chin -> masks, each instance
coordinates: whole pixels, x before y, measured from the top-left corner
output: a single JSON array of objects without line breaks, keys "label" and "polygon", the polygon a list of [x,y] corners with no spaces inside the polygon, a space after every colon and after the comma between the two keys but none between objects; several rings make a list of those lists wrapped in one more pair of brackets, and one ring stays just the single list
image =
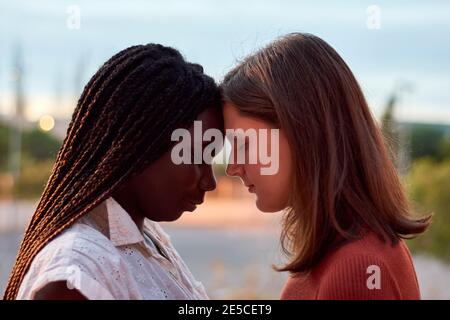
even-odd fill
[{"label": "chin", "polygon": [[258,197],[256,201],[256,205],[259,210],[265,213],[272,213],[282,211],[284,208],[284,206],[279,205],[272,203],[266,202],[262,200]]},{"label": "chin", "polygon": [[178,220],[183,214],[183,212],[180,212],[176,214],[176,215],[168,217],[169,218],[165,221],[168,222],[172,222]]},{"label": "chin", "polygon": [[175,221],[181,217],[183,213],[183,211],[178,211],[175,213],[167,214],[162,216],[157,219],[149,219],[157,222],[171,222]]}]

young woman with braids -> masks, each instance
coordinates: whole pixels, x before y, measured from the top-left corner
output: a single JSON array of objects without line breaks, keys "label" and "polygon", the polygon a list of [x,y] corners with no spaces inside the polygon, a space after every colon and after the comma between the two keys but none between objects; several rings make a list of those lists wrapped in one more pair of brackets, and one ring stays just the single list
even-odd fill
[{"label": "young woman with braids", "polygon": [[202,202],[205,192],[215,189],[215,181],[211,166],[205,163],[175,165],[171,160],[171,133],[178,128],[191,129],[195,119],[202,121],[203,130],[210,128],[223,129],[220,93],[213,79],[205,75],[201,66],[186,62],[177,50],[157,44],[132,46],[115,55],[102,66],[85,87],[75,110],[64,141],[37,208],[28,226],[4,294],[6,299],[207,299],[203,286],[195,280],[157,222],[177,220],[184,211],[192,211]]}]

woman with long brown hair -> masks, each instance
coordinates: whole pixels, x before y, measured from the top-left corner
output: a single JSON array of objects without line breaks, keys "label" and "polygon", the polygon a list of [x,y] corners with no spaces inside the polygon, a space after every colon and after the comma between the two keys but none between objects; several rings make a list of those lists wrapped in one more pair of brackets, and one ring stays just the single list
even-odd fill
[{"label": "woman with long brown hair", "polygon": [[[413,237],[425,231],[430,222],[431,217],[413,218],[401,183],[384,142],[381,132],[370,112],[362,91],[348,66],[333,48],[316,35],[293,33],[279,39],[246,58],[226,75],[221,85],[225,102],[223,110],[226,129],[257,129],[280,130],[276,148],[269,145],[269,149],[278,151],[279,169],[272,175],[261,175],[262,162],[228,164],[227,173],[233,176],[239,176],[250,191],[256,194],[256,205],[263,212],[285,211],[281,245],[289,258],[287,264],[277,269],[291,274],[282,292],[281,299],[420,299],[420,293],[410,254],[402,238]],[[254,153],[257,146],[245,139],[243,148],[247,154]]]}]

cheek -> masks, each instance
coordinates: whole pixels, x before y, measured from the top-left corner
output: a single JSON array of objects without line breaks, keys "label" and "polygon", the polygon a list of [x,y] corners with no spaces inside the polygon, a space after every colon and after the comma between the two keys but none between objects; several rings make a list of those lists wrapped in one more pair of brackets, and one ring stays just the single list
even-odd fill
[{"label": "cheek", "polygon": [[175,187],[179,189],[188,190],[194,189],[197,185],[201,175],[199,169],[197,165],[189,164],[183,164],[179,165],[173,165],[176,167],[172,171],[171,179],[172,183],[171,189]]},{"label": "cheek", "polygon": [[289,203],[289,199],[291,192],[290,175],[288,171],[284,169],[280,168],[278,174],[274,176],[274,180],[273,183],[277,186],[274,190],[274,194],[281,209],[283,209],[287,207]]},{"label": "cheek", "polygon": [[156,162],[140,176],[135,186],[135,192],[142,207],[150,211],[156,211],[160,214],[166,214],[172,212],[179,211],[179,207],[184,198],[195,189],[198,182],[198,169],[193,165],[176,165],[172,163],[170,158],[164,157]]},{"label": "cheek", "polygon": [[263,183],[261,174],[260,173],[260,165],[258,164],[247,164],[243,165],[243,176],[244,176],[243,180],[247,181],[247,182],[255,185],[256,186]]},{"label": "cheek", "polygon": [[160,189],[156,192],[166,194],[165,197],[171,199],[171,203],[175,205],[183,199],[188,195],[193,193],[197,187],[200,175],[197,166],[193,165],[183,164],[179,165],[171,164],[166,166],[166,170],[162,170],[160,180],[157,188]]},{"label": "cheek", "polygon": [[153,180],[149,183],[149,187],[152,191],[152,194],[141,194],[140,197],[146,211],[151,213],[156,221],[173,221],[179,218],[181,214],[185,211],[185,206],[184,202],[186,198],[196,193],[197,177],[195,166],[191,165],[182,165],[174,167],[170,170],[162,170],[156,174],[158,177],[156,185],[154,182],[155,176],[148,178]]},{"label": "cheek", "polygon": [[290,191],[289,179],[286,176],[280,175],[281,171],[278,174],[270,176],[260,176],[258,183],[256,186],[256,191],[257,199],[256,203],[259,209],[264,212],[275,212],[280,211],[284,209],[288,206]]},{"label": "cheek", "polygon": [[291,187],[291,180],[294,173],[293,166],[291,150],[286,138],[282,133],[281,135],[280,142],[280,146],[279,155],[280,153],[279,162],[279,170],[278,177],[281,188],[288,196],[292,192]]},{"label": "cheek", "polygon": [[162,189],[168,190],[172,193],[176,193],[177,191],[181,191],[192,188],[198,180],[199,175],[197,166],[189,164],[179,164],[181,165],[174,164],[170,156],[169,152],[165,156],[158,160],[158,164],[154,169],[154,174],[159,177],[159,183]]},{"label": "cheek", "polygon": [[[291,153],[287,141],[283,135],[281,134],[278,151],[278,155],[271,154],[272,158],[271,159],[272,163],[268,165],[259,165],[252,169],[252,175],[255,176],[255,180],[257,199],[257,206],[261,211],[270,212],[275,212],[285,209],[289,204],[289,199],[291,192],[291,184],[292,166]],[[272,175],[261,175],[261,168],[270,167],[275,168]],[[277,161],[277,165],[273,164]]]}]

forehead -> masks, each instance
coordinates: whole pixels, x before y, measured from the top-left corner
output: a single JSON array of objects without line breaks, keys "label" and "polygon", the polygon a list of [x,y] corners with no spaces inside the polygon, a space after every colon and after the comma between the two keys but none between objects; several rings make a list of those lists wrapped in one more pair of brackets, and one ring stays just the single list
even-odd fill
[{"label": "forehead", "polygon": [[254,128],[256,129],[261,128],[272,128],[273,126],[267,122],[263,120],[253,117],[242,114],[235,105],[229,102],[226,102],[223,107],[223,112],[224,122],[225,128],[243,128],[241,129]]},{"label": "forehead", "polygon": [[[206,109],[198,115],[195,121],[201,121],[201,131],[203,132],[209,129],[217,129],[223,132],[224,131],[223,116],[221,111],[220,108],[217,108],[211,107]],[[187,130],[192,134],[194,134],[194,124],[192,124],[190,128]]]}]

